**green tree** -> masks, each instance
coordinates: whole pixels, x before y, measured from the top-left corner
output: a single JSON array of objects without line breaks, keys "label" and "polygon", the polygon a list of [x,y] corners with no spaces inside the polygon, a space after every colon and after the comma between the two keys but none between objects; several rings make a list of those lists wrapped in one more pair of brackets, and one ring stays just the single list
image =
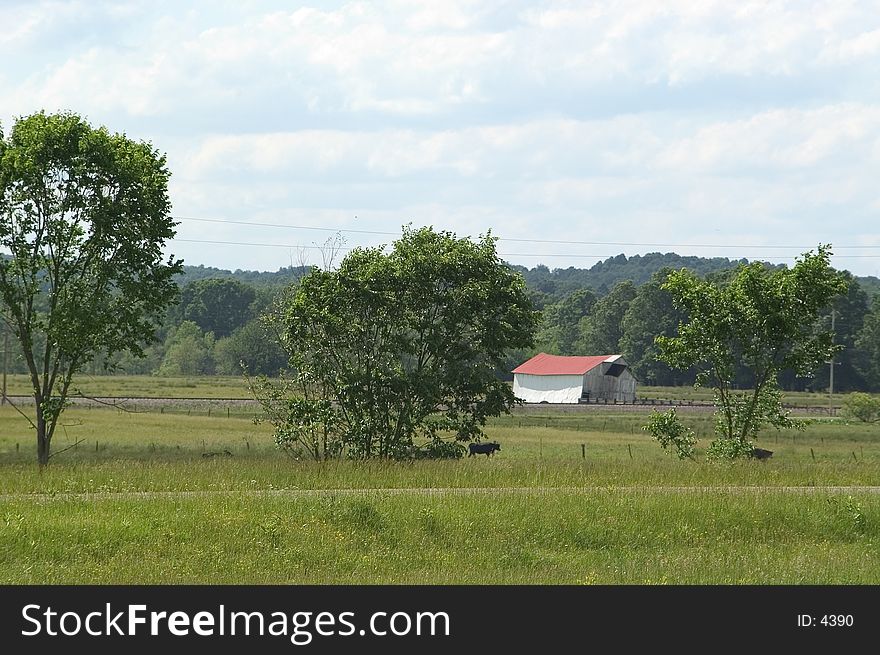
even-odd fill
[{"label": "green tree", "polygon": [[177,292],[172,276],[181,270],[180,262],[161,253],[164,245],[175,233],[167,190],[169,174],[164,157],[149,144],[92,127],[76,114],[46,114],[42,112],[16,120],[8,136],[0,136],[0,246],[8,254],[0,259],[0,289],[3,319],[21,345],[31,382],[35,409],[33,417],[21,410],[36,431],[38,461],[41,467],[49,462],[52,438],[75,376],[96,353],[103,352],[110,356],[128,350],[140,353],[142,344],[152,339],[156,316],[172,302]]},{"label": "green tree", "polygon": [[630,303],[622,319],[619,349],[630,365],[635,376],[643,383],[650,385],[679,385],[685,383],[693,383],[694,375],[692,371],[680,371],[670,366],[660,358],[655,339],[658,335],[675,336],[678,325],[687,318],[682,311],[675,307],[671,294],[662,287],[672,269],[665,269],[656,273],[650,281],[639,287],[634,298]]},{"label": "green tree", "polygon": [[157,374],[164,376],[184,376],[207,375],[214,373],[214,336],[212,332],[204,333],[193,321],[185,321],[170,333],[166,342],[166,351]]},{"label": "green tree", "polygon": [[880,296],[875,296],[871,310],[864,318],[862,327],[854,344],[856,352],[854,359],[858,368],[866,383],[867,388],[875,391],[880,390]]},{"label": "green tree", "polygon": [[286,367],[287,358],[277,339],[260,320],[254,319],[235,331],[230,337],[217,340],[214,347],[215,373],[222,375],[241,375],[243,370],[252,375],[276,376]]},{"label": "green tree", "polygon": [[844,411],[847,416],[851,417],[863,422],[872,423],[880,422],[880,398],[871,395],[866,393],[855,392],[847,395],[844,401]]},{"label": "green tree", "polygon": [[185,321],[193,321],[203,332],[211,332],[218,338],[229,336],[233,331],[242,326],[255,316],[251,307],[257,296],[256,290],[249,285],[234,279],[208,278],[191,282],[183,287],[181,291],[179,304],[169,311],[169,320],[173,326]]},{"label": "green tree", "polygon": [[610,292],[596,303],[588,315],[583,318],[580,324],[580,336],[577,347],[579,354],[588,355],[613,354],[620,352],[620,341],[623,335],[622,326],[623,318],[630,304],[636,296],[636,288],[632,281],[626,280],[616,284]]},{"label": "green tree", "polygon": [[597,301],[594,293],[588,289],[580,289],[570,294],[560,303],[556,317],[557,321],[556,330],[559,353],[563,355],[572,355],[577,354],[577,341],[579,337],[579,323],[585,317],[589,316]]},{"label": "green tree", "polygon": [[[830,306],[820,314],[818,321],[820,329],[831,329],[831,311],[834,310],[834,343],[842,347],[835,358],[834,385],[836,391],[846,391],[866,388],[866,381],[859,368],[859,357],[856,345],[856,341],[862,329],[869,310],[868,297],[857,280],[847,271],[840,272],[847,284],[845,292],[834,298]],[[830,382],[830,373],[828,365],[818,369],[810,387],[814,389],[828,389]]]},{"label": "green tree", "polygon": [[[801,376],[808,376],[835,351],[830,331],[815,331],[816,318],[835,296],[846,290],[846,279],[829,265],[830,247],[821,245],[817,251],[804,254],[791,269],[769,270],[759,263],[741,265],[725,285],[702,280],[687,269],[671,273],[663,287],[672,294],[676,306],[687,313],[688,319],[679,326],[677,337],[657,336],[663,361],[682,369],[697,367],[697,382],[714,388],[716,407],[716,439],[708,452],[733,457],[751,454],[753,440],[762,426],[769,424],[779,428],[798,426],[783,409],[777,377],[782,370],[791,369]],[[740,365],[749,372],[751,390],[740,392],[734,391],[732,383]]]},{"label": "green tree", "polygon": [[537,341],[543,351],[564,355],[570,355],[577,354],[577,341],[579,337],[579,324],[582,319],[589,314],[596,302],[596,295],[590,289],[580,289],[567,296],[560,302],[547,306],[542,313],[542,319],[537,336]]},{"label": "green tree", "polygon": [[343,453],[352,458],[399,458],[409,456],[417,440],[437,444],[447,435],[461,441],[478,438],[487,418],[508,410],[516,401],[511,388],[495,375],[508,350],[532,346],[537,320],[522,277],[509,269],[497,256],[494,239],[486,236],[475,242],[429,228],[407,229],[387,254],[383,248],[359,248],[350,252],[335,271],[314,270],[292,289],[282,307],[280,331],[293,373],[284,388],[261,377],[251,385],[275,429],[278,444],[305,449],[312,457],[321,458]]}]

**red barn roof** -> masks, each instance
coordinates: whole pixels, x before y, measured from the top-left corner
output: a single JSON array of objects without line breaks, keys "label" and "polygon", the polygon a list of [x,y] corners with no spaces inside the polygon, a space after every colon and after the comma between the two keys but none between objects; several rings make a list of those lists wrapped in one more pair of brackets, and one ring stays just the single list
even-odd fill
[{"label": "red barn roof", "polygon": [[512,373],[519,373],[535,375],[582,375],[604,362],[616,360],[620,355],[582,356],[558,356],[544,353],[540,353],[514,369]]}]

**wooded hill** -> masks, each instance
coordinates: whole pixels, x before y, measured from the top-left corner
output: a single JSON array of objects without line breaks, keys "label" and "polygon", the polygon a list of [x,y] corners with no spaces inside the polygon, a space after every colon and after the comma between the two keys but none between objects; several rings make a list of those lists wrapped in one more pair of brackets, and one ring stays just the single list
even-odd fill
[{"label": "wooded hill", "polygon": [[[523,275],[529,287],[540,294],[548,301],[558,301],[580,289],[589,288],[598,296],[603,296],[621,281],[630,280],[637,286],[648,282],[655,273],[665,268],[679,269],[687,268],[702,276],[733,268],[741,263],[749,263],[746,259],[732,259],[721,257],[708,258],[656,252],[628,257],[623,254],[598,262],[589,268],[578,268],[574,267],[551,269],[542,264],[529,268],[517,264],[510,267]],[[184,265],[184,273],[176,278],[181,287],[192,281],[210,278],[230,278],[256,286],[278,286],[285,285],[299,278],[307,270],[302,267],[284,267],[272,272],[244,270],[238,269],[234,271],[201,265],[197,266]],[[872,276],[860,277],[854,277],[869,297],[880,293],[880,278]],[[778,267],[768,263],[767,267]]]},{"label": "wooded hill", "polygon": [[[703,276],[720,276],[746,261],[721,258],[684,257],[673,253],[652,253],[640,256],[617,255],[585,269],[511,266],[524,277],[542,317],[534,349],[511,352],[506,366],[497,373],[504,376],[525,359],[540,351],[563,355],[623,353],[642,384],[672,385],[693,383],[692,373],[672,370],[658,359],[654,338],[661,334],[672,336],[683,317],[673,306],[669,294],[660,287],[667,271],[688,268]],[[301,267],[285,267],[273,272],[229,270],[203,266],[186,266],[176,280],[181,289],[179,302],[167,311],[156,334],[158,341],[146,347],[143,360],[124,355],[112,362],[94,361],[88,368],[88,373],[99,374],[107,363],[124,373],[178,376],[221,374],[240,375],[242,361],[251,373],[275,375],[288,364],[276,340],[267,334],[259,317],[269,309],[280,291],[307,271]],[[851,278],[849,292],[835,301],[835,341],[845,348],[836,359],[835,390],[880,390],[880,281],[875,277]],[[781,381],[786,389],[823,389],[829,384],[827,367],[811,379],[788,378]],[[25,372],[22,354],[12,350],[9,365],[10,371]],[[830,326],[830,309],[819,320]]]}]

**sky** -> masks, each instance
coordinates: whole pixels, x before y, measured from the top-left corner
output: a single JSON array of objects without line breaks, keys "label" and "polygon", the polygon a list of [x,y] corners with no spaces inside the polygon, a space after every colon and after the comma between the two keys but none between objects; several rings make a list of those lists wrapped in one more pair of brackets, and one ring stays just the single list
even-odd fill
[{"label": "sky", "polygon": [[405,225],[428,225],[464,236],[492,233],[505,260],[530,267],[585,268],[607,257],[658,252],[793,262],[796,256],[823,243],[833,244],[833,264],[859,275],[880,275],[880,1],[772,2],[689,0],[591,2],[485,1],[292,2],[151,0],[147,2],[0,0],[0,123],[7,131],[16,118],[37,111],[74,111],[93,123],[151,143],[168,157],[173,214],[181,223],[169,250],[189,264],[257,270],[320,262],[329,239],[341,238],[343,248],[390,243]]}]

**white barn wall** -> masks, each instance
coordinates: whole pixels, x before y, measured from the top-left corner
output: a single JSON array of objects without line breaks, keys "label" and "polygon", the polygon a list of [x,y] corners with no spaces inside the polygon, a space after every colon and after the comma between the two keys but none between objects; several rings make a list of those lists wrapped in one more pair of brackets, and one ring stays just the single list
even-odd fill
[{"label": "white barn wall", "polygon": [[581,396],[584,384],[584,375],[535,375],[519,373],[514,373],[513,391],[515,396],[522,399],[526,402],[533,403],[545,402],[552,403],[577,403]]}]

